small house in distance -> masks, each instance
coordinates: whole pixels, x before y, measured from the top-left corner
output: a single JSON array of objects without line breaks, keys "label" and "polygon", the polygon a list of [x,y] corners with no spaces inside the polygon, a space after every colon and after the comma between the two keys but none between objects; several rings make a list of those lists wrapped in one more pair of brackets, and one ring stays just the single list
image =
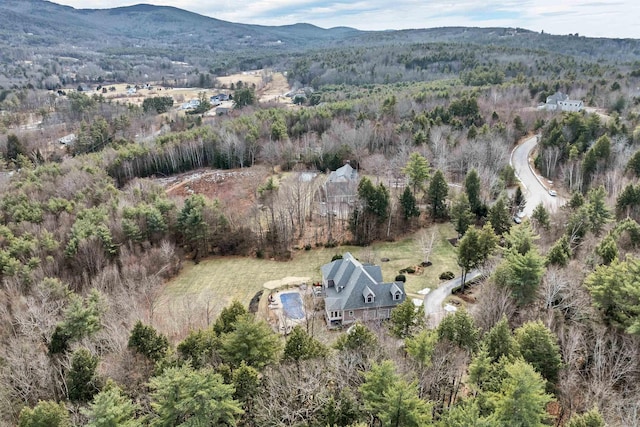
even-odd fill
[{"label": "small house in distance", "polygon": [[328,326],[332,328],[353,324],[357,321],[386,320],[390,318],[391,311],[405,300],[404,282],[383,282],[380,266],[360,263],[351,253],[347,252],[342,258],[321,266],[322,277],[322,293],[325,303],[325,315]]},{"label": "small house in distance", "polygon": [[337,203],[350,203],[356,199],[358,179],[358,172],[348,163],[329,174],[326,184],[326,196],[327,202],[334,204]]},{"label": "small house in distance", "polygon": [[77,138],[75,134],[71,132],[71,134],[66,135],[58,139],[58,142],[63,145],[69,146],[73,146],[75,143]]},{"label": "small house in distance", "polygon": [[573,100],[569,99],[568,95],[561,92],[556,92],[555,94],[547,97],[546,102],[542,107],[547,110],[552,111],[568,111],[579,112],[584,108],[583,101],[579,100]]}]

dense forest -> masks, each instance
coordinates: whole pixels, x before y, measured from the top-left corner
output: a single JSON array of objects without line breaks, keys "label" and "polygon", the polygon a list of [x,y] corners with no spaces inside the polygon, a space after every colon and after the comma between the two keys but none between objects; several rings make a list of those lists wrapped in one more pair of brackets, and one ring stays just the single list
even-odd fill
[{"label": "dense forest", "polygon": [[[640,424],[640,284],[635,273],[640,265],[640,52],[637,40],[614,40],[540,34],[518,29],[443,29],[372,33],[339,28],[323,36],[326,43],[259,49],[244,45],[223,53],[195,44],[186,50],[160,43],[137,56],[133,47],[104,47],[63,55],[64,44],[38,45],[54,28],[43,24],[37,43],[2,36],[0,95],[0,424],[27,426],[201,425],[280,426],[631,426]],[[474,269],[483,272],[475,301],[432,328],[410,299],[393,311],[390,321],[364,323],[329,335],[299,326],[283,337],[244,300],[207,315],[206,323],[195,325],[186,317],[160,322],[159,297],[167,283],[189,265],[215,257],[273,258],[283,267],[302,251],[398,241],[420,230],[450,223],[457,234],[456,261],[463,276]],[[232,87],[235,107],[229,114],[213,117],[203,114],[210,105],[190,114],[178,111],[168,89],[173,86],[221,89],[217,79],[237,70],[272,67],[285,72],[291,88],[301,91],[294,105],[258,101],[257,88],[245,84]],[[521,224],[517,214],[528,204],[509,158],[518,141],[539,134],[531,163],[568,201],[556,212],[537,205]],[[201,170],[245,171],[258,177],[248,194],[224,200],[197,193],[171,194],[161,180]],[[345,218],[314,212],[325,185],[297,178],[312,171],[320,177],[348,163],[362,176]],[[102,96],[117,82],[161,85],[163,96],[137,106]],[[548,111],[537,106],[559,90],[585,102],[580,112]],[[285,29],[315,36],[317,28],[268,29],[285,40]],[[24,13],[27,2],[7,2],[13,13]],[[57,138],[72,132],[76,143],[62,146]],[[72,31],[89,34],[89,16]],[[104,90],[79,91],[83,84],[104,84]]]}]

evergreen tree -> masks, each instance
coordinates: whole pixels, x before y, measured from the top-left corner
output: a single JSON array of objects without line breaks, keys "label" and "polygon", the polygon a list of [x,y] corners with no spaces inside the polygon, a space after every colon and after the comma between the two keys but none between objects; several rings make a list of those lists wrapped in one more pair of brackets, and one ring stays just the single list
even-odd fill
[{"label": "evergreen tree", "polygon": [[58,403],[51,401],[39,401],[37,405],[33,408],[26,407],[22,409],[19,415],[18,424],[19,427],[69,427],[71,424],[68,411],[63,403]]},{"label": "evergreen tree", "polygon": [[354,209],[353,213],[350,220],[349,228],[354,237],[354,240],[359,244],[367,244],[379,236],[381,225],[388,217],[389,213],[389,190],[381,183],[375,187],[367,177],[363,177],[358,186],[358,197],[360,205]]},{"label": "evergreen tree", "polygon": [[600,309],[606,320],[615,326],[622,328],[628,333],[640,335],[640,286],[639,282],[640,272],[640,260],[629,256],[625,261],[614,260],[609,266],[600,266],[584,280],[584,284],[591,294],[595,306]]},{"label": "evergreen tree", "polygon": [[509,252],[500,266],[494,275],[496,283],[510,289],[514,297],[519,305],[525,305],[532,301],[535,297],[536,292],[544,273],[544,258],[540,256],[536,248],[534,248],[523,255],[517,252]]},{"label": "evergreen tree", "polygon": [[514,129],[516,132],[516,140],[520,138],[526,134],[526,127],[523,122],[520,116],[516,115],[513,121],[514,125]]},{"label": "evergreen tree", "polygon": [[485,263],[494,251],[497,245],[497,238],[491,226],[487,224],[480,232],[473,227],[468,229],[463,237],[458,243],[457,263],[461,268],[462,272],[461,285],[463,290],[466,283],[466,277],[468,272],[481,266]]},{"label": "evergreen tree", "polygon": [[416,329],[420,329],[424,324],[425,315],[424,312],[424,308],[421,306],[417,308],[416,307],[411,299],[407,298],[391,312],[390,321],[390,330],[393,335],[399,338],[405,338],[411,336]]},{"label": "evergreen tree", "polygon": [[506,357],[512,360],[520,354],[517,342],[512,335],[506,316],[503,315],[500,321],[489,330],[483,339],[486,346],[486,350],[493,363],[497,362],[501,357]]},{"label": "evergreen tree", "polygon": [[599,235],[605,224],[611,220],[611,213],[606,203],[606,197],[607,193],[603,185],[600,187],[590,190],[587,197],[588,201],[587,207],[588,219],[590,229],[596,236]]},{"label": "evergreen tree", "polygon": [[210,328],[205,330],[192,330],[183,341],[178,344],[177,350],[182,359],[190,361],[191,366],[198,369],[212,363],[217,355],[217,350],[220,345],[220,340],[213,330]]},{"label": "evergreen tree", "polygon": [[253,425],[254,412],[253,408],[254,400],[259,394],[261,384],[260,375],[258,371],[242,362],[239,367],[234,370],[231,378],[231,382],[235,389],[233,397],[241,403],[244,413],[240,425]]},{"label": "evergreen tree", "polygon": [[431,425],[432,413],[432,406],[418,396],[418,389],[416,383],[408,383],[404,380],[400,380],[391,385],[391,387],[384,393],[385,403],[380,409],[378,413],[378,418],[382,421],[382,425],[396,427],[425,427]]},{"label": "evergreen tree", "polygon": [[414,336],[405,339],[405,351],[423,368],[428,367],[431,363],[432,355],[438,340],[438,335],[434,330],[423,329]]},{"label": "evergreen tree", "polygon": [[137,407],[132,403],[130,398],[122,394],[122,390],[114,383],[109,381],[103,390],[99,393],[95,395],[93,401],[85,412],[89,420],[87,426],[90,427],[137,427],[143,424],[134,418]]},{"label": "evergreen tree", "polygon": [[173,107],[174,101],[172,97],[168,96],[166,97],[156,97],[148,98],[144,99],[142,106],[144,112],[154,112],[158,114],[164,113],[168,111]]},{"label": "evergreen tree", "polygon": [[417,190],[423,190],[425,184],[430,176],[430,172],[428,162],[423,156],[416,152],[413,152],[410,156],[405,167],[401,170],[408,177],[409,185],[413,187],[413,193],[416,194]]},{"label": "evergreen tree", "polygon": [[492,400],[496,410],[489,418],[493,425],[501,427],[542,427],[547,417],[546,405],[553,399],[544,392],[544,381],[536,371],[527,363],[521,360],[517,360],[505,367],[507,376],[504,380],[498,393],[493,394]]},{"label": "evergreen tree", "polygon": [[234,390],[232,385],[225,384],[221,375],[213,372],[211,369],[195,370],[187,365],[180,367],[170,367],[164,370],[162,374],[151,379],[149,385],[150,389],[151,405],[153,412],[150,425],[162,427],[167,426],[237,426],[237,417],[243,413],[239,403],[233,398]]},{"label": "evergreen tree", "polygon": [[294,327],[292,332],[287,339],[284,351],[284,360],[292,360],[296,362],[312,359],[325,356],[328,350],[319,341],[312,337],[299,325]]},{"label": "evergreen tree", "polygon": [[479,176],[476,170],[472,169],[467,174],[464,181],[464,187],[470,206],[471,212],[475,214],[477,218],[485,217],[487,213],[487,208],[481,199],[481,185]]},{"label": "evergreen tree", "polygon": [[572,193],[572,195],[567,205],[568,206],[570,210],[575,211],[582,207],[585,203],[585,199],[582,193],[575,191],[577,192]]},{"label": "evergreen tree", "polygon": [[366,410],[381,421],[383,425],[397,427],[401,426],[414,427],[420,427],[429,425],[431,420],[431,408],[429,404],[419,398],[416,385],[400,379],[395,372],[395,367],[391,361],[384,361],[379,364],[374,364],[369,371],[365,373],[365,381],[360,387]]},{"label": "evergreen tree", "polygon": [[263,321],[256,320],[252,315],[244,315],[236,321],[234,330],[225,334],[221,338],[221,344],[220,353],[224,361],[234,367],[238,367],[243,361],[248,365],[253,367],[259,369],[272,362],[276,362],[282,349],[280,341],[268,324]]},{"label": "evergreen tree", "polygon": [[260,376],[258,371],[245,363],[243,361],[238,368],[233,371],[232,378],[232,383],[235,389],[234,396],[238,401],[242,402],[246,405],[260,392]]},{"label": "evergreen tree", "polygon": [[26,152],[21,142],[18,137],[14,134],[9,134],[7,137],[7,143],[6,160],[14,162],[18,159],[19,155],[26,155]]},{"label": "evergreen tree", "polygon": [[81,297],[73,293],[69,295],[69,303],[64,312],[64,320],[56,326],[49,347],[49,351],[53,354],[66,352],[70,342],[79,340],[85,337],[91,337],[102,328],[102,322],[101,318],[105,310],[102,294],[94,288],[84,301]]},{"label": "evergreen tree", "polygon": [[128,343],[128,347],[143,355],[153,362],[158,362],[165,356],[169,347],[169,343],[167,337],[159,333],[152,326],[144,325],[141,321],[137,321],[132,330]]},{"label": "evergreen tree", "polygon": [[483,341],[478,351],[474,356],[469,365],[469,379],[475,391],[485,391],[489,389],[488,384],[491,379],[492,368],[494,364],[487,348],[486,342]]},{"label": "evergreen tree", "polygon": [[71,401],[82,402],[89,402],[99,390],[98,385],[98,380],[96,376],[96,370],[98,362],[98,357],[94,356],[85,348],[80,348],[73,353],[71,361],[71,367],[67,374],[67,378],[68,396]]},{"label": "evergreen tree", "polygon": [[619,195],[616,201],[616,215],[619,219],[629,215],[636,220],[638,217],[638,209],[640,206],[640,186],[635,186],[629,183]]},{"label": "evergreen tree", "polygon": [[493,406],[490,400],[491,394],[499,391],[504,380],[508,376],[505,367],[511,363],[513,359],[506,357],[502,357],[496,362],[492,362],[492,358],[490,357],[486,348],[486,344],[480,345],[480,349],[474,356],[469,366],[469,378],[479,407],[483,415],[487,415],[493,410]]},{"label": "evergreen tree", "polygon": [[444,317],[437,329],[439,340],[445,339],[461,348],[474,353],[478,348],[479,330],[475,325],[474,321],[470,314],[465,310],[461,309],[450,315]]},{"label": "evergreen tree", "polygon": [[500,236],[509,231],[510,227],[511,229],[512,218],[505,200],[504,197],[500,197],[496,202],[489,210],[489,214],[488,216],[489,222],[492,226],[496,234]]},{"label": "evergreen tree", "polygon": [[83,122],[78,133],[77,139],[73,147],[74,154],[82,154],[100,151],[113,141],[113,136],[111,128],[108,122],[103,117],[97,117],[90,124]]},{"label": "evergreen tree", "polygon": [[547,265],[556,265],[562,267],[567,265],[571,257],[571,249],[569,244],[569,240],[567,235],[563,235],[558,241],[556,241],[549,251],[547,255],[546,262]]},{"label": "evergreen tree", "polygon": [[531,217],[537,227],[540,227],[548,230],[550,226],[550,217],[548,212],[542,203],[541,203],[536,206],[533,212]]},{"label": "evergreen tree", "polygon": [[367,354],[377,346],[378,342],[377,337],[364,325],[360,323],[356,323],[348,332],[339,336],[334,346],[337,349],[341,351],[358,351],[363,354]]},{"label": "evergreen tree", "polygon": [[359,404],[354,397],[356,393],[348,387],[344,387],[335,396],[331,396],[322,409],[320,418],[324,426],[335,426],[366,427],[365,425],[355,424],[361,416],[361,412],[359,408]]},{"label": "evergreen tree", "polygon": [[611,152],[611,141],[607,135],[603,135],[599,138],[598,138],[592,148],[593,149],[598,160],[606,166],[609,160]]},{"label": "evergreen tree", "polygon": [[525,208],[526,204],[526,200],[520,186],[518,186],[517,185],[515,194],[513,198],[513,203],[512,205],[513,209],[516,213],[523,210]]},{"label": "evergreen tree", "polygon": [[596,252],[602,259],[602,264],[607,265],[611,264],[614,260],[618,258],[618,248],[616,240],[613,235],[608,235],[600,242],[596,248]]},{"label": "evergreen tree", "polygon": [[206,202],[204,196],[200,195],[194,195],[189,197],[185,200],[185,204],[178,217],[178,225],[184,236],[186,242],[193,251],[195,251],[194,257],[194,261],[198,261],[200,253],[205,254],[208,252],[208,237],[207,228],[204,215],[204,209]]},{"label": "evergreen tree", "polygon": [[365,409],[375,415],[386,405],[385,394],[393,385],[400,380],[395,371],[395,366],[392,361],[385,360],[380,363],[374,363],[369,371],[364,373],[364,382],[359,389],[365,405]]},{"label": "evergreen tree", "polygon": [[626,171],[631,171],[636,177],[640,177],[640,150],[637,150],[631,157],[628,162],[626,166]]},{"label": "evergreen tree", "polygon": [[539,239],[539,236],[535,235],[529,223],[525,223],[517,227],[511,228],[508,234],[504,236],[506,246],[509,250],[524,254],[530,251],[534,246],[534,242]]},{"label": "evergreen tree", "polygon": [[233,98],[234,104],[234,108],[240,109],[255,104],[257,99],[253,88],[247,88],[240,88],[235,91]]},{"label": "evergreen tree", "polygon": [[596,407],[587,412],[583,414],[574,414],[570,419],[566,425],[566,427],[605,427],[606,424],[602,416]]},{"label": "evergreen tree", "polygon": [[232,331],[235,329],[235,325],[238,319],[248,314],[247,309],[238,301],[234,300],[230,306],[224,307],[213,326],[213,329],[218,336]]},{"label": "evergreen tree", "polygon": [[407,221],[415,217],[419,217],[420,213],[415,197],[410,190],[409,187],[405,187],[404,191],[400,197],[400,205],[402,212],[402,218]]},{"label": "evergreen tree", "polygon": [[492,427],[489,421],[481,417],[480,410],[475,399],[469,399],[458,403],[457,403],[449,408],[442,414],[439,426],[444,427]]},{"label": "evergreen tree", "polygon": [[460,193],[453,202],[450,213],[451,221],[459,237],[464,235],[469,227],[473,224],[474,218],[468,199],[465,193]]},{"label": "evergreen tree", "polygon": [[446,199],[448,194],[448,186],[443,173],[437,169],[430,183],[427,194],[428,204],[430,205],[432,218],[436,220],[441,220],[446,219],[447,215]]},{"label": "evergreen tree", "polygon": [[555,334],[548,329],[540,320],[532,322],[527,322],[515,331],[515,337],[521,354],[524,360],[528,363],[552,385],[557,384],[559,372],[562,366],[562,361],[560,351]]}]

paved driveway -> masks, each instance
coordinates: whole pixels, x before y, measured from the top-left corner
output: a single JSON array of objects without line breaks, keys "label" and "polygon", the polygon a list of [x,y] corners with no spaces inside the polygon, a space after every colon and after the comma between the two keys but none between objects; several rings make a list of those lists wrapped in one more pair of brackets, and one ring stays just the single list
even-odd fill
[{"label": "paved driveway", "polygon": [[[452,290],[461,284],[462,277],[458,277],[443,283],[439,287],[425,295],[424,301],[423,305],[427,323],[430,327],[434,328],[438,326],[440,322],[446,313],[442,305],[444,301],[452,292]],[[473,270],[467,273],[466,283],[470,282],[479,277],[481,274],[478,270]]]}]

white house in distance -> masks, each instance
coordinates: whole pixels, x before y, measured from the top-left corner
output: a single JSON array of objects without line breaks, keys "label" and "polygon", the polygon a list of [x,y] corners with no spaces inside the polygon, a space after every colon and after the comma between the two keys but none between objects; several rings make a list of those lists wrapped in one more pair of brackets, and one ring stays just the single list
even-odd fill
[{"label": "white house in distance", "polygon": [[559,110],[562,111],[577,112],[581,111],[584,107],[583,101],[579,100],[573,100],[569,99],[568,95],[561,92],[556,92],[554,95],[548,96],[544,105],[541,105],[540,109],[545,109],[551,111],[555,111]]}]

